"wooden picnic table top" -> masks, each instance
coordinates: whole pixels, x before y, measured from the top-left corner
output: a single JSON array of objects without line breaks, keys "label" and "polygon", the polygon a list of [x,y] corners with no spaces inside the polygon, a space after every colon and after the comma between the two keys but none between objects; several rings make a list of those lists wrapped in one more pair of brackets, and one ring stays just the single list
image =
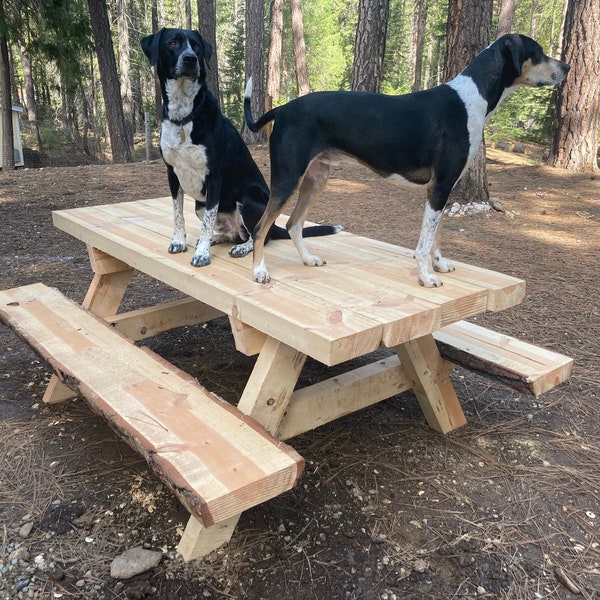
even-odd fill
[{"label": "wooden picnic table top", "polygon": [[[455,272],[442,275],[442,288],[425,288],[418,285],[416,263],[412,257],[412,250],[342,231],[336,235],[309,239],[307,245],[328,261],[326,266],[317,268],[303,266],[291,240],[276,240],[266,246],[266,259],[272,278],[270,285],[257,284],[252,277],[252,256],[232,259],[228,254],[230,243],[212,246],[210,265],[198,269],[190,265],[191,252],[172,255],[167,252],[172,233],[172,203],[170,197],[54,211],[54,225],[87,244],[252,327],[327,365],[333,365],[372,352],[381,346],[392,347],[434,332],[446,325],[484,312],[501,310],[520,303],[525,295],[525,281],[454,260]],[[193,202],[185,204],[189,247],[194,248],[200,223],[193,211]]]}]

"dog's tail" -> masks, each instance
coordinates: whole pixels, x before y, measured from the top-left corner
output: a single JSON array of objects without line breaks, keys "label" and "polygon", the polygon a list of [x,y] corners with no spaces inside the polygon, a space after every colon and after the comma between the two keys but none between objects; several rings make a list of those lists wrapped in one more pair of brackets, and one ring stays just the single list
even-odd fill
[{"label": "dog's tail", "polygon": [[[304,227],[302,233],[303,237],[317,237],[336,234],[344,228],[339,225],[317,225],[313,226]],[[274,225],[271,231],[271,239],[290,239],[290,235],[286,229],[277,225]]]},{"label": "dog's tail", "polygon": [[247,83],[244,95],[244,115],[247,126],[252,132],[256,132],[263,128],[268,123],[274,120],[278,109],[274,108],[263,115],[255,122],[251,110],[251,99],[253,86],[252,85],[252,77],[250,77]]}]

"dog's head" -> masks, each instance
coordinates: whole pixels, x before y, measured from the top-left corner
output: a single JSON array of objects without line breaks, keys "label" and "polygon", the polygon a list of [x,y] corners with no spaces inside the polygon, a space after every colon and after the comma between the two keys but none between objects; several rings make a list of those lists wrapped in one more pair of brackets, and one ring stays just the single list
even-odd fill
[{"label": "dog's head", "polygon": [[511,70],[513,79],[512,86],[524,85],[534,87],[559,84],[563,81],[570,69],[570,65],[559,60],[547,56],[540,45],[535,40],[523,35],[513,35],[509,34],[501,37],[492,44],[498,46],[504,57],[507,68]]},{"label": "dog's head", "polygon": [[181,29],[171,29],[163,28],[156,33],[142,38],[140,42],[142,48],[152,66],[156,65],[158,77],[164,79],[171,79],[186,78],[203,82],[206,77],[206,70],[212,54],[212,47],[197,31]]}]

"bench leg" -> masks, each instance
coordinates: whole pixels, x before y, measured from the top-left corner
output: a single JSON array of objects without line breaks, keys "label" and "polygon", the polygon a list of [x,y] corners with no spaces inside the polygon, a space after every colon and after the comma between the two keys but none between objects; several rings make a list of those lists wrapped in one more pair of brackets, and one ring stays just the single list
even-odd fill
[{"label": "bench leg", "polygon": [[407,342],[395,348],[397,354],[406,373],[412,381],[414,392],[424,413],[426,420],[433,429],[445,434],[466,424],[466,420],[448,373],[447,363],[441,358],[433,336],[429,335]]},{"label": "bench leg", "polygon": [[76,398],[79,394],[63,383],[55,374],[53,374],[45,391],[42,401],[47,404],[55,404]]},{"label": "bench leg", "polygon": [[205,527],[195,516],[191,515],[188,522],[177,549],[178,552],[186,562],[202,557],[215,550],[229,541],[233,534],[236,525],[241,515],[238,514],[222,522],[216,524],[210,527]]}]

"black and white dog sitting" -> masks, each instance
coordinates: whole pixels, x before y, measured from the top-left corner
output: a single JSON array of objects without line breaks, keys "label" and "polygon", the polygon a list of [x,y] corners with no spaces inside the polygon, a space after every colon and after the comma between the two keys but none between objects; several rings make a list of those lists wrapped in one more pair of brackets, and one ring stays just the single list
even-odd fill
[{"label": "black and white dog sitting", "polygon": [[302,240],[301,228],[308,211],[326,184],[331,162],[350,156],[385,177],[402,179],[417,184],[427,184],[427,202],[415,257],[417,261],[419,282],[426,287],[440,287],[441,279],[430,271],[430,257],[435,271],[443,273],[454,270],[452,265],[442,257],[439,244],[440,220],[450,192],[476,153],[482,140],[484,123],[505,96],[518,86],[541,86],[558,84],[565,78],[570,65],[546,56],[538,43],[526,36],[508,35],[500,38],[483,51],[452,81],[428,90],[399,96],[351,92],[319,92],[305,95],[266,113],[255,122],[251,113],[250,100],[252,91],[251,78],[246,89],[244,107],[246,122],[253,132],[274,121],[270,140],[271,196],[263,216],[254,232],[253,274],[256,281],[263,283],[271,280],[264,261],[263,248],[269,229],[294,192],[299,188],[298,202],[287,224],[287,228],[304,263],[310,266],[324,265],[323,259],[309,253]]},{"label": "black and white dog sitting", "polygon": [[[196,200],[196,212],[202,223],[197,246],[191,260],[193,266],[203,266],[210,263],[210,245],[227,241],[235,243],[229,254],[235,257],[243,257],[252,250],[252,233],[263,213],[269,197],[269,189],[240,135],[231,122],[223,116],[214,97],[205,85],[206,69],[212,53],[212,48],[197,31],[178,29],[162,29],[156,33],[141,39],[141,46],[151,65],[156,66],[162,94],[163,108],[160,147],[166,165],[174,212],[174,235],[168,250],[173,254],[187,251],[183,208],[184,192]],[[330,226],[317,226],[304,229],[307,236],[325,235],[337,232],[341,228]],[[285,229],[275,226],[269,228],[266,238],[290,238]]]}]

